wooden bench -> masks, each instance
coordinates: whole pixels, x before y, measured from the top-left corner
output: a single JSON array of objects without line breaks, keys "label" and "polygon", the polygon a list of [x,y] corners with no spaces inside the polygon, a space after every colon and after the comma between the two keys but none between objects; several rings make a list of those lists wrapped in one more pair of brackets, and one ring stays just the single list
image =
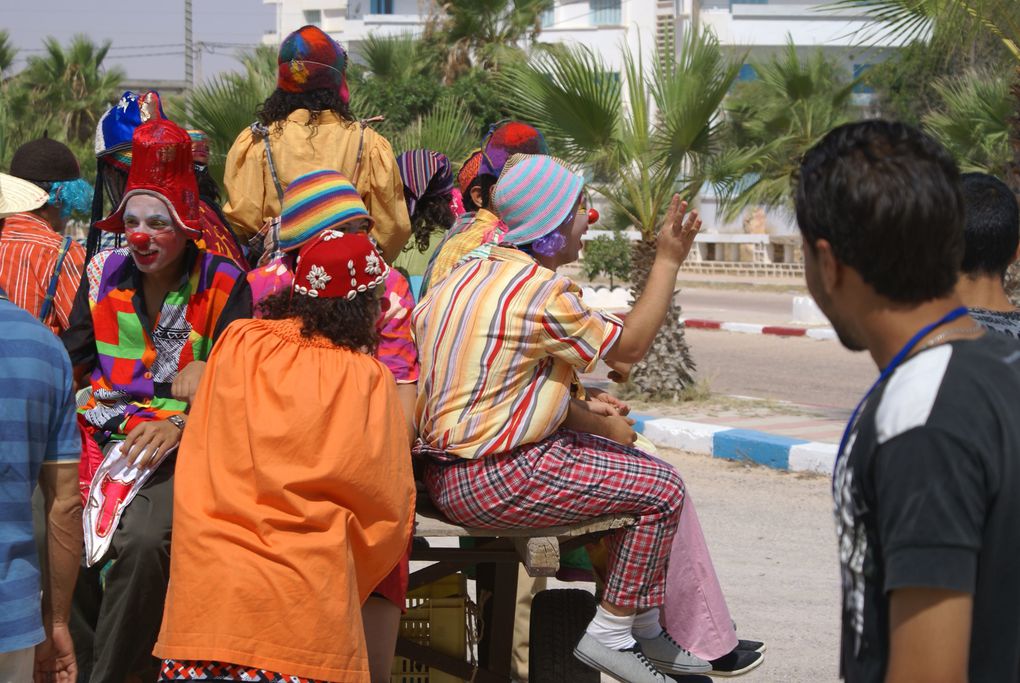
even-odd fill
[{"label": "wooden bench", "polygon": [[410,588],[415,589],[461,570],[477,567],[477,587],[491,593],[491,613],[486,621],[479,647],[479,665],[476,669],[470,662],[441,653],[403,637],[398,638],[397,654],[468,681],[480,683],[506,683],[511,680],[512,645],[516,604],[518,565],[523,564],[530,577],[553,577],[559,569],[561,555],[617,529],[632,525],[636,519],[630,516],[606,516],[578,524],[537,529],[482,529],[465,527],[449,522],[431,503],[422,490],[418,498],[415,531],[416,538],[449,538],[472,537],[479,541],[473,548],[450,547],[436,548],[415,546],[411,560],[434,562],[410,574]]}]

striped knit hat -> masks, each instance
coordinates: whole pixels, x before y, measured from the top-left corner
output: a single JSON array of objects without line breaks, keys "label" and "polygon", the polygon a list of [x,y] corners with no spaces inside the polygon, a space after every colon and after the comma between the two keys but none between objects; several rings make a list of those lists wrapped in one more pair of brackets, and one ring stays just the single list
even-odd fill
[{"label": "striped knit hat", "polygon": [[367,220],[370,228],[374,223],[356,189],[346,176],[333,170],[318,170],[303,175],[291,182],[284,193],[279,236],[279,248],[284,251],[292,251],[300,247],[325,229],[336,229],[355,220]]},{"label": "striped knit hat", "polygon": [[568,170],[562,162],[550,156],[542,155],[514,155],[508,162],[495,187],[493,198],[493,208],[509,229],[502,241],[515,245],[527,245],[553,232],[571,216],[584,186],[584,181],[580,176]]}]

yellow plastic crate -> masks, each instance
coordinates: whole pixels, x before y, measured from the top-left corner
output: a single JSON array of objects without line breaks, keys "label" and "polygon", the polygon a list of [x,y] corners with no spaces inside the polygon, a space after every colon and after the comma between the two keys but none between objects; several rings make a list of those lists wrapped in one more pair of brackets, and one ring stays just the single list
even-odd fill
[{"label": "yellow plastic crate", "polygon": [[[400,635],[454,657],[464,658],[467,646],[466,616],[467,606],[466,578],[461,574],[454,574],[410,592],[406,599],[406,612],[401,618]],[[395,657],[391,677],[391,683],[460,683],[461,679],[439,671],[431,672],[428,666],[400,657]]]}]

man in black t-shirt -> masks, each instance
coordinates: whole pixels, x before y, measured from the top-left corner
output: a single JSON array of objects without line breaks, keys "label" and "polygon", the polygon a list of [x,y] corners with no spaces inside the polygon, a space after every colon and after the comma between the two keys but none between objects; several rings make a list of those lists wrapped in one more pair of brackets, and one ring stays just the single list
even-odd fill
[{"label": "man in black t-shirt", "polygon": [[950,156],[931,138],[903,124],[869,121],[836,128],[805,155],[796,184],[796,211],[803,238],[807,286],[847,349],[869,351],[882,374],[850,424],[838,457],[833,486],[843,585],[841,675],[852,683],[1020,682],[1020,424],[1014,407],[1020,403],[1020,342],[987,333],[970,317],[953,289],[963,254],[963,205],[958,172]]}]

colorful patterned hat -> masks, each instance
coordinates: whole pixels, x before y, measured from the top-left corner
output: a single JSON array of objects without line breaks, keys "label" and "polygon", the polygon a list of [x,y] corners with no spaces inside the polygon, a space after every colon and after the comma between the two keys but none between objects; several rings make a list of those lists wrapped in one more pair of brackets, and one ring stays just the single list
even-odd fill
[{"label": "colorful patterned hat", "polygon": [[192,162],[191,140],[186,131],[169,120],[157,118],[142,124],[135,131],[132,142],[132,161],[124,194],[117,211],[95,224],[99,229],[114,232],[124,231],[123,215],[127,202],[132,196],[143,194],[154,196],[166,202],[175,224],[193,239],[201,239],[202,233],[199,220],[198,189]]},{"label": "colorful patterned hat", "polygon": [[464,161],[459,172],[456,179],[458,187],[464,196],[468,196],[472,182],[478,177],[482,158],[482,149],[477,149]]},{"label": "colorful patterned hat", "polygon": [[364,233],[346,233],[335,230],[325,230],[300,249],[295,270],[293,293],[316,298],[339,298],[354,299],[358,294],[373,290],[385,281],[390,269],[369,238]]},{"label": "colorful patterned hat", "polygon": [[324,230],[337,228],[355,220],[367,220],[370,228],[374,223],[357,190],[344,174],[331,170],[321,170],[304,174],[290,183],[284,194],[279,235],[279,248],[284,251],[291,251],[299,248]]},{"label": "colorful patterned hat", "polygon": [[[97,126],[95,141],[95,153],[97,157],[119,152],[129,152],[132,145],[132,137],[136,128],[144,121],[142,114],[142,104],[145,98],[140,99],[139,95],[130,91],[125,91],[117,103],[101,116]],[[166,118],[157,92],[150,90],[152,97],[148,99],[159,112],[157,118]]]},{"label": "colorful patterned hat", "polygon": [[548,147],[542,134],[530,125],[516,121],[505,121],[493,125],[482,144],[483,156],[480,165],[479,173],[499,177],[509,158],[515,154],[540,154],[545,155],[549,153]]},{"label": "colorful patterned hat", "polygon": [[278,57],[278,87],[287,92],[305,92],[318,89],[336,89],[345,105],[350,101],[346,78],[347,54],[343,47],[316,26],[307,25],[290,34],[282,43]]},{"label": "colorful patterned hat", "polygon": [[495,187],[493,197],[493,208],[508,228],[503,242],[516,245],[526,245],[555,231],[573,212],[584,185],[583,179],[566,168],[563,162],[547,155],[514,155],[506,166]]},{"label": "colorful patterned hat", "polygon": [[418,149],[405,152],[395,158],[405,190],[408,212],[413,216],[418,201],[427,196],[449,196],[454,187],[450,161],[446,155],[431,150]]}]

